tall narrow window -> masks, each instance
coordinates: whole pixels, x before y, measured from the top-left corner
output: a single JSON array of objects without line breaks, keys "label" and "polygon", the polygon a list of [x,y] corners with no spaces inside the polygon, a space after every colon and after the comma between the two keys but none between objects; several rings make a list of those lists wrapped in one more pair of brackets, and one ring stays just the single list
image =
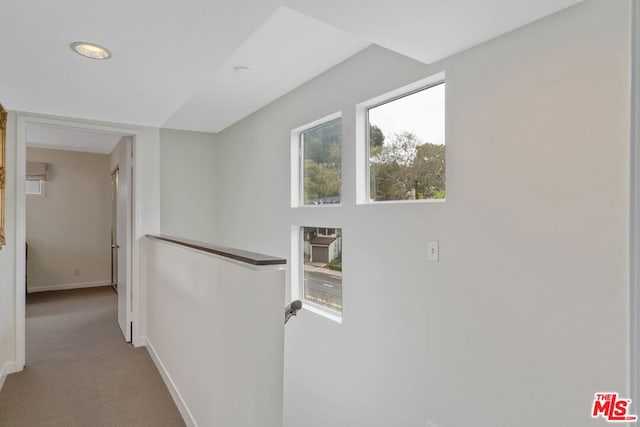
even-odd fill
[{"label": "tall narrow window", "polygon": [[303,205],[324,205],[339,204],[341,200],[341,166],[342,156],[341,152],[342,144],[342,132],[341,119],[339,118],[301,132],[299,138],[301,161],[300,167],[302,180],[301,187]]},{"label": "tall narrow window", "polygon": [[307,307],[311,306],[335,319],[339,319],[342,312],[342,229],[338,228],[312,227],[302,227],[300,232],[301,242],[302,280],[303,278],[302,293],[303,301]]},{"label": "tall narrow window", "polygon": [[429,199],[444,199],[446,195],[445,176],[445,83],[441,81],[426,87],[382,102],[367,109],[367,131],[369,194],[369,201],[383,201]]}]

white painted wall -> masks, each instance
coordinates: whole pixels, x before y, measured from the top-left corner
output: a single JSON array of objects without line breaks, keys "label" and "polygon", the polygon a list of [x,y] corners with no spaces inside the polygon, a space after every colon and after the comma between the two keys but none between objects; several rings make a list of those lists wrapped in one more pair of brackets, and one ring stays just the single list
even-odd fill
[{"label": "white painted wall", "polygon": [[144,239],[145,264],[148,283],[147,304],[148,323],[147,334],[147,346],[189,426],[282,427],[282,401],[284,334],[284,311],[285,273],[279,266],[256,267],[174,244],[152,239]]},{"label": "white painted wall", "polygon": [[216,205],[216,134],[166,129],[160,129],[160,147],[161,221],[161,229],[163,234],[215,243]]},{"label": "white painted wall", "polygon": [[27,161],[43,162],[48,164],[48,177],[43,195],[26,195],[26,234],[29,245],[28,278],[29,292],[95,285],[106,285],[110,283],[111,269],[111,184],[109,155],[71,151],[27,148]]},{"label": "white painted wall", "polygon": [[[590,409],[594,393],[605,389],[626,392],[628,256],[629,1],[588,1],[436,64],[428,66],[373,46],[221,133],[217,155],[218,242],[223,244],[289,258],[291,225],[342,226],[344,235],[343,321],[342,325],[305,311],[287,325],[285,360],[285,426],[423,427],[428,420],[441,427],[582,426],[591,424]],[[447,81],[447,202],[443,203],[356,205],[354,105],[443,70]],[[290,208],[289,130],[337,111],[343,111],[343,200],[341,208]],[[426,241],[440,240],[440,263],[427,263]]]}]

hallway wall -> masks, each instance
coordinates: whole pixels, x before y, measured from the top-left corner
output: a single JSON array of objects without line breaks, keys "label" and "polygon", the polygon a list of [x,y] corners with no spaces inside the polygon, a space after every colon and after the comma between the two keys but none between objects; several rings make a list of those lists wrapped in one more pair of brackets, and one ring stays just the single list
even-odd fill
[{"label": "hallway wall", "polygon": [[29,292],[75,287],[106,285],[111,282],[111,198],[110,155],[34,148],[27,148],[27,161],[44,162],[48,164],[48,177],[43,195],[26,195],[26,234],[29,245],[29,259],[27,267]]},{"label": "hallway wall", "polygon": [[[629,1],[589,0],[435,64],[426,65],[373,46],[220,133],[218,152],[218,232],[220,244],[291,258],[291,226],[334,226],[343,228],[343,310],[342,325],[305,310],[287,325],[285,361],[285,427],[345,425],[368,427],[584,426],[592,422],[589,410],[594,394],[600,390],[627,391],[627,363],[628,257]],[[446,73],[447,200],[443,203],[391,203],[375,205],[356,205],[356,154],[355,105],[441,71]],[[338,111],[342,112],[343,146],[342,207],[290,208],[290,130]],[[440,241],[440,262],[426,262],[428,240]]]},{"label": "hallway wall", "polygon": [[216,197],[216,163],[217,159],[216,142],[216,134],[168,129],[160,129],[160,151],[161,227],[162,233],[179,237],[214,243],[216,238],[215,231],[217,202]]}]

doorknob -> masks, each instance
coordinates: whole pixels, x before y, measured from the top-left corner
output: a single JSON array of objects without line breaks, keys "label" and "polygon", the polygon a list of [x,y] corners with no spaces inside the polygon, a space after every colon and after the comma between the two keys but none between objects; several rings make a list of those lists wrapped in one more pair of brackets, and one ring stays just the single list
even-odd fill
[{"label": "doorknob", "polygon": [[120,247],[119,245],[113,244],[112,243],[111,248],[115,249],[119,249]]}]

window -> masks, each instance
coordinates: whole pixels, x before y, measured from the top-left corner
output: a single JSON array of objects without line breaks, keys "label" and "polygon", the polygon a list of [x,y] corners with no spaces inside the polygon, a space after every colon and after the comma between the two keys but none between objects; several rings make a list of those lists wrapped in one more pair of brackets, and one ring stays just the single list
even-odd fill
[{"label": "window", "polygon": [[382,100],[371,103],[365,107],[368,189],[368,201],[388,201],[428,199],[444,199],[446,195],[445,178],[445,84],[442,77],[438,80],[427,83],[402,93],[395,93]]},{"label": "window", "polygon": [[293,175],[292,180],[299,188],[293,190],[292,206],[335,205],[340,204],[341,198],[342,125],[340,116],[330,118],[326,118],[316,124],[312,124],[302,130],[294,130],[291,134],[298,137],[296,147],[292,147],[299,163],[297,170]]},{"label": "window", "polygon": [[[301,290],[302,298],[305,307],[338,321],[340,320],[342,311],[342,229],[338,228],[310,227],[301,227],[299,235],[301,240],[301,251],[300,258],[302,283]],[[328,229],[334,231],[332,235],[327,234]]]},{"label": "window", "polygon": [[26,168],[26,194],[39,195],[43,194],[44,190],[44,183],[47,179],[48,167],[47,163],[39,162],[27,161]]},{"label": "window", "polygon": [[31,195],[41,195],[43,192],[44,181],[40,180],[27,180],[26,183],[26,194]]}]

